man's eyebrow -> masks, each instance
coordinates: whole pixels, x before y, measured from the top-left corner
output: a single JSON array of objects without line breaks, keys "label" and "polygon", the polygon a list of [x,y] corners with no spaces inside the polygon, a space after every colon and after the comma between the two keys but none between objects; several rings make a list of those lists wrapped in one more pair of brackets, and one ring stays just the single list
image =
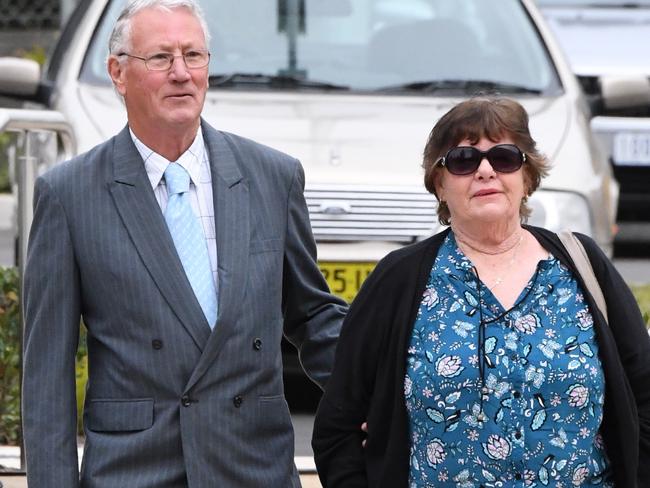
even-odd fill
[{"label": "man's eyebrow", "polygon": [[[156,46],[149,49],[149,52],[153,53],[168,52],[172,52],[176,49],[177,45],[167,44],[160,44]],[[194,43],[187,43],[185,44],[181,44],[180,47],[182,51],[193,50],[201,50],[206,51],[209,49],[203,45],[198,45]]]}]

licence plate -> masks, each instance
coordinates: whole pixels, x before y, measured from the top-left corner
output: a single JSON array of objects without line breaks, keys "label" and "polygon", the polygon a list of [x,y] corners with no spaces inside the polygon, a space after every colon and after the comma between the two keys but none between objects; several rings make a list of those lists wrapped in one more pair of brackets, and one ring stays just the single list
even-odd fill
[{"label": "licence plate", "polygon": [[319,262],[319,267],[333,293],[350,303],[354,298],[359,290],[363,282],[374,268],[376,263],[374,262]]},{"label": "licence plate", "polygon": [[645,166],[650,165],[650,133],[640,133],[623,132],[614,135],[613,148],[613,161],[615,165],[636,166]]}]

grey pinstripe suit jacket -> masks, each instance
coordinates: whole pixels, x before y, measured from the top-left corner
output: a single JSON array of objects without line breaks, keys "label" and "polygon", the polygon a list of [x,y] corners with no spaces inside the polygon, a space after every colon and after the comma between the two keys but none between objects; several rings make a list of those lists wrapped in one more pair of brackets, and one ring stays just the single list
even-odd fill
[{"label": "grey pinstripe suit jacket", "polygon": [[[345,305],[330,294],[315,262],[315,247],[303,193],[304,177],[300,164],[293,158],[243,138],[220,132],[201,122],[211,162],[219,260],[219,316],[212,334],[182,269],[141,160],[126,128],[109,141],[45,174],[37,180],[23,296],[25,326],[23,404],[23,420],[29,487],[58,487],[299,487],[293,460],[293,431],[282,387],[280,342],[283,332],[300,350],[303,367],[321,385],[328,378]],[[86,439],[81,475],[77,472],[74,361],[81,315],[88,329],[89,379],[84,416]]]}]

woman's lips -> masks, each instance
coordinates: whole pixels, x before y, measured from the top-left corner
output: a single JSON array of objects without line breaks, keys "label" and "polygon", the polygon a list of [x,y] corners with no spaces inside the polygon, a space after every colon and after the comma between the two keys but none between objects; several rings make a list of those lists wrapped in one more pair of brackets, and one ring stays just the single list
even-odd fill
[{"label": "woman's lips", "polygon": [[474,196],[475,197],[480,197],[493,195],[498,193],[500,192],[494,189],[489,189],[491,190],[481,190],[475,193]]}]

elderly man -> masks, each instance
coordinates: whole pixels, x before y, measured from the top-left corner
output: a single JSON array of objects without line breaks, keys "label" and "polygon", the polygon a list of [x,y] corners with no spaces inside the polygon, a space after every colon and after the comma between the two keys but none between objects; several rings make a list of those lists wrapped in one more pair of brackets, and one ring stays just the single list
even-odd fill
[{"label": "elderly man", "polygon": [[[280,343],[283,332],[299,350],[304,368],[322,386],[329,376],[345,304],[331,295],[318,269],[303,191],[303,172],[298,161],[272,149],[213,128],[200,118],[208,83],[208,35],[202,14],[194,0],[136,0],[125,7],[111,35],[108,71],[127,108],[128,124],[117,136],[38,178],[24,285],[25,351],[23,418],[29,486],[37,487],[159,487],[294,487],[300,485],[293,461],[293,432],[283,391]],[[74,363],[81,317],[88,329],[89,377],[84,419],[86,437],[81,476],[77,467]]]}]

